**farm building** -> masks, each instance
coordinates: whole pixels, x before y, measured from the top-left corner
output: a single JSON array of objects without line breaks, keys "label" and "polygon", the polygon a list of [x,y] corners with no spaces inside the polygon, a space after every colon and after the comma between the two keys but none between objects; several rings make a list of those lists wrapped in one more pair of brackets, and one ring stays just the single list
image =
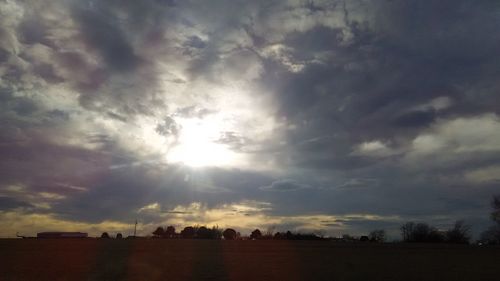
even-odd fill
[{"label": "farm building", "polygon": [[87,233],[77,232],[39,232],[41,233],[37,233],[37,238],[87,238],[88,236],[88,234]]}]

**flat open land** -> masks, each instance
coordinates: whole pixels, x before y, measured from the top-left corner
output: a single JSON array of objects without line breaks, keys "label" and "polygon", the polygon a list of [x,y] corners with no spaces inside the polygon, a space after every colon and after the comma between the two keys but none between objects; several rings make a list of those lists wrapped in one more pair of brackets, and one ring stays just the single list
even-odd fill
[{"label": "flat open land", "polygon": [[500,280],[500,248],[450,245],[382,244],[358,243],[354,244],[325,241],[237,241],[144,239],[128,240],[78,239],[0,239],[0,280],[187,280],[368,280],[420,280]]}]

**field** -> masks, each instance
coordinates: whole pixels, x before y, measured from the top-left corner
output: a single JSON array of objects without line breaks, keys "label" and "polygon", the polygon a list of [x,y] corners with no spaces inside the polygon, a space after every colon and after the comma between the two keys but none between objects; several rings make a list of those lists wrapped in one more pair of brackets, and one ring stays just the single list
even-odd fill
[{"label": "field", "polygon": [[450,245],[387,244],[381,245],[367,243],[345,244],[326,241],[225,241],[203,240],[159,240],[147,239],[125,240],[79,239],[46,240],[26,239],[0,239],[0,280],[161,280],[340,280],[420,280],[500,280],[500,248]]}]

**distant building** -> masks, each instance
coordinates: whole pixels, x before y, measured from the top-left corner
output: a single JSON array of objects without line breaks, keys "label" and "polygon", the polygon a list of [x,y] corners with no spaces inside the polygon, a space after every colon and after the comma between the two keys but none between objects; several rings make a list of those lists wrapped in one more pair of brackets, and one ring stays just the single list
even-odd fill
[{"label": "distant building", "polygon": [[88,234],[87,233],[77,232],[39,232],[41,233],[37,233],[37,238],[87,238],[88,236]]}]

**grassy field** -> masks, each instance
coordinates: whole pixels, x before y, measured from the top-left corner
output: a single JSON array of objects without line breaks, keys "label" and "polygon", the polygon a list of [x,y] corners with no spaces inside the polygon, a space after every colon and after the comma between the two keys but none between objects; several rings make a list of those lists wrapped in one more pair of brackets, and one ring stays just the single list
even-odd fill
[{"label": "grassy field", "polygon": [[143,239],[129,240],[75,239],[56,240],[16,239],[0,239],[0,280],[178,280],[359,280],[475,280],[500,280],[500,248],[449,245],[367,244],[344,244],[325,241],[224,241],[202,240],[149,240]]}]

